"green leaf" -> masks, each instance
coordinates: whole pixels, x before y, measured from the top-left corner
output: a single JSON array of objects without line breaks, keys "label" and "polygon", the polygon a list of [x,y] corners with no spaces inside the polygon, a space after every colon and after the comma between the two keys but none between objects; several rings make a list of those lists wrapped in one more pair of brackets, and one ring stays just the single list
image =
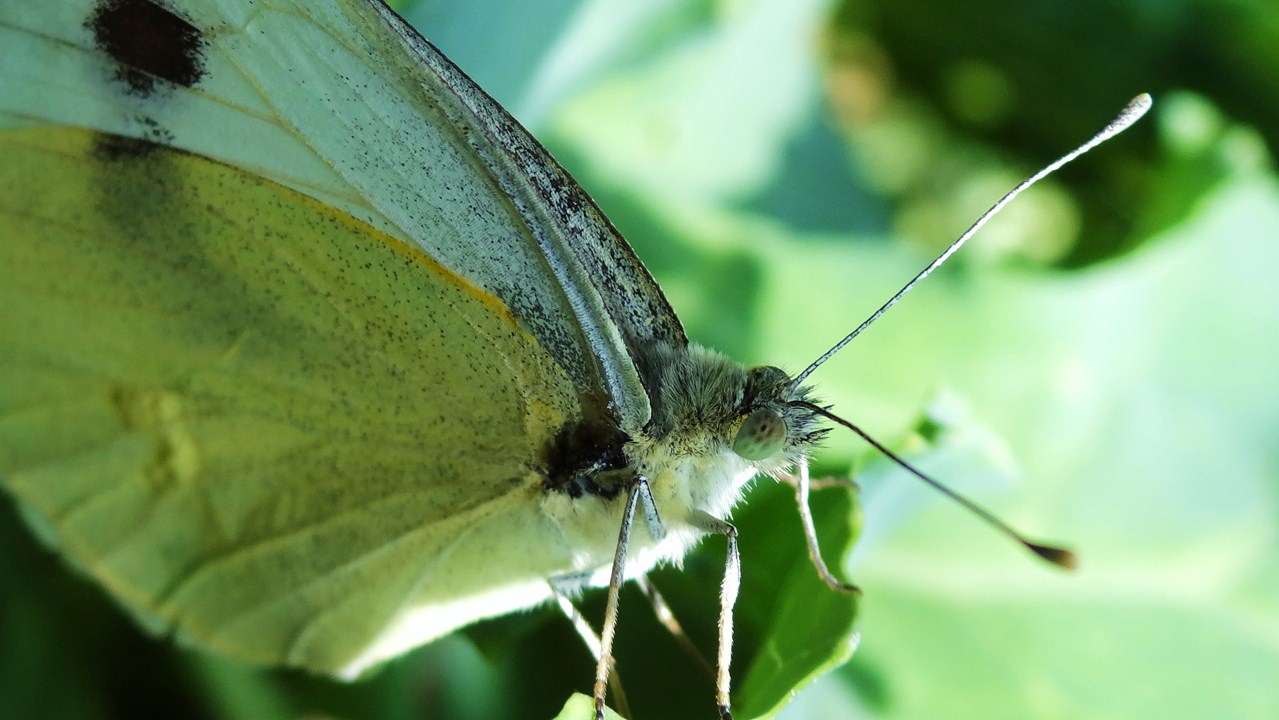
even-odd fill
[{"label": "green leaf", "polygon": [[[593,699],[589,696],[581,694],[574,694],[565,704],[562,711],[553,720],[591,720],[595,717]],[[605,720],[626,720],[607,706],[605,710]]]},{"label": "green leaf", "polygon": [[[1271,229],[1279,220],[1279,195],[1272,178],[1236,179],[1194,224],[1117,266],[1048,283],[1017,274],[986,274],[954,305],[985,319],[986,327],[935,307],[916,331],[956,322],[968,340],[951,346],[935,376],[960,389],[1014,449],[1020,468],[1016,488],[980,494],[1003,515],[1029,530],[1078,543],[1082,566],[1071,576],[1027,564],[950,507],[907,508],[867,484],[868,534],[879,538],[861,549],[858,578],[867,589],[864,645],[847,676],[878,678],[880,717],[952,716],[958,699],[987,718],[1274,716],[1279,706],[1266,678],[1279,672],[1277,536],[1275,532],[1279,388],[1273,371],[1279,340],[1273,331],[1279,299],[1271,270],[1279,260]],[[972,487],[952,466],[946,473],[962,488]]]},{"label": "green leaf", "polygon": [[[822,582],[807,557],[793,489],[762,478],[732,520],[738,528],[743,568],[743,582],[735,619],[733,710],[737,718],[771,717],[800,688],[847,659],[854,647],[857,597],[833,591]],[[684,569],[666,568],[653,574],[653,582],[668,598],[678,618],[685,624],[708,660],[714,661],[717,604],[714,593],[724,566],[724,543],[712,537],[688,560]],[[851,548],[860,519],[854,495],[846,486],[814,492],[811,502],[828,566],[839,569]],[[637,662],[670,663],[669,651],[652,642],[645,659],[633,658],[621,666],[624,680],[627,667],[637,667]],[[632,697],[637,717],[671,717],[679,706],[652,707],[647,713],[639,713],[648,702]],[[692,694],[686,707],[711,706],[713,696],[708,677],[700,698]],[[656,692],[666,695],[668,690],[659,687]]]},{"label": "green leaf", "polygon": [[[751,572],[743,589],[756,599],[767,594],[769,602],[754,602],[751,633],[742,632],[738,644],[745,646],[748,640],[756,639],[757,644],[734,698],[736,715],[744,718],[771,717],[791,699],[794,694],[822,674],[846,662],[856,647],[857,596],[835,591],[822,582],[807,557],[790,489],[780,485],[755,493],[739,515],[743,528],[771,528],[769,536],[742,538],[743,554],[750,550]],[[842,568],[855,539],[861,518],[854,494],[846,487],[835,487],[814,493],[811,502],[828,566]]]}]

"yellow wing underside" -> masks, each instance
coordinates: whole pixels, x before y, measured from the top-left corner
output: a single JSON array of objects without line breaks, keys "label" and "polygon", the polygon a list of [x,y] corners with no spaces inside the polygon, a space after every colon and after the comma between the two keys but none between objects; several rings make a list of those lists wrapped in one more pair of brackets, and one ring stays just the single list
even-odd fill
[{"label": "yellow wing underside", "polygon": [[[406,245],[292,190],[196,155],[81,129],[47,126],[0,132],[0,344],[0,479],[63,552],[154,625],[239,657],[337,673],[407,611],[529,579],[546,570],[529,562],[522,579],[475,566],[509,524],[512,532],[536,509],[544,448],[577,407],[567,376],[496,300]],[[441,626],[420,631],[417,643],[453,629]]]}]

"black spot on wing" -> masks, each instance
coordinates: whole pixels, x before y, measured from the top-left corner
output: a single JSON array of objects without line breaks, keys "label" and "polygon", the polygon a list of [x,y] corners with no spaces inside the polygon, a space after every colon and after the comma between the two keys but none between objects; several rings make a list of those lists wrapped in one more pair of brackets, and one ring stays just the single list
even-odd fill
[{"label": "black spot on wing", "polygon": [[130,93],[143,97],[154,94],[158,79],[186,87],[195,86],[205,75],[205,41],[200,30],[173,12],[150,0],[102,0],[85,23],[93,35],[96,45],[116,63],[116,77],[127,86]]}]

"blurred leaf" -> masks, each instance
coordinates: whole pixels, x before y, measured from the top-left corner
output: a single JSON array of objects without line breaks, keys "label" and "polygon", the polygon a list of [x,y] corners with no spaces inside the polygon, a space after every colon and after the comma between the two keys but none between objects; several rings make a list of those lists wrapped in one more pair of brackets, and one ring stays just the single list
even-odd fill
[{"label": "blurred leaf", "polygon": [[[745,196],[766,184],[777,166],[780,142],[790,134],[816,100],[818,88],[811,39],[819,21],[822,3],[817,0],[785,3],[729,3],[716,6],[718,12],[705,16],[680,15],[680,44],[670,43],[666,52],[638,68],[624,68],[578,94],[549,120],[547,130],[556,138],[570,138],[575,150],[590,157],[595,170],[607,173],[611,181],[672,204],[700,203]],[[654,24],[666,25],[663,18],[649,17],[647,24],[631,25],[629,32],[645,36]]]},{"label": "blurred leaf", "polygon": [[[1279,76],[1279,53],[1236,53],[1241,40],[1261,48],[1264,38],[1279,39],[1279,12],[1272,3],[1183,0],[1153,4],[1137,0],[1072,2],[989,0],[960,4],[940,2],[902,4],[872,0],[844,0],[834,16],[830,46],[834,64],[827,83],[855,140],[925,147],[907,185],[901,184],[900,152],[882,146],[863,151],[871,161],[890,165],[871,172],[897,176],[890,190],[905,204],[903,211],[915,224],[909,229],[942,243],[949,235],[941,230],[976,215],[982,202],[964,201],[964,188],[986,173],[999,172],[1014,182],[1080,143],[1139,91],[1159,96],[1197,76],[1206,82],[1188,87],[1217,96],[1229,96],[1244,88],[1220,83],[1222,77],[1245,79]],[[1035,234],[1009,240],[1012,252],[1031,261],[1072,267],[1097,262],[1134,249],[1140,242],[1186,218],[1196,200],[1210,193],[1223,176],[1212,172],[1182,177],[1191,202],[1171,207],[1157,227],[1133,227],[1134,205],[1160,201],[1158,176],[1150,162],[1155,140],[1150,124],[1060,173],[1026,202],[1051,204],[1056,228],[1035,224]],[[1239,119],[1279,130],[1279,107],[1248,92],[1235,106],[1249,110]],[[1048,198],[1052,187],[1065,188],[1063,197]],[[1235,72],[1224,74],[1204,70],[1226,66]],[[897,139],[879,125],[897,128]]]},{"label": "blurred leaf", "polygon": [[[1271,229],[1279,222],[1279,194],[1271,178],[1237,176],[1192,225],[1122,263],[1052,282],[1020,273],[986,272],[920,318],[907,311],[893,319],[901,332],[930,334],[938,325],[952,327],[964,341],[946,344],[941,366],[917,371],[961,389],[1016,449],[1026,481],[1012,497],[995,496],[997,511],[1024,527],[1079,542],[1083,565],[1077,576],[1065,576],[1024,564],[951,509],[909,510],[867,481],[868,530],[857,575],[867,590],[863,648],[852,664],[881,681],[880,717],[1054,718],[1059,717],[1275,717],[1279,701],[1265,677],[1279,677],[1279,591],[1270,580],[1278,571],[1279,393],[1273,371],[1279,348],[1275,327],[1279,296],[1272,270],[1279,257]],[[892,356],[875,342],[866,361],[884,368]],[[961,488],[971,484],[953,463],[945,474]]]}]

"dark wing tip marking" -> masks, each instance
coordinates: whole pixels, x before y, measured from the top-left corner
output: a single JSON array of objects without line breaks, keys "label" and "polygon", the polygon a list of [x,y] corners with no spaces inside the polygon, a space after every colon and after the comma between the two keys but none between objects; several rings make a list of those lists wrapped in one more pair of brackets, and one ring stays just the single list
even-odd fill
[{"label": "dark wing tip marking", "polygon": [[205,75],[205,40],[200,30],[170,10],[150,0],[101,0],[85,24],[92,34],[97,47],[117,63],[116,76],[135,95],[145,97],[155,93],[157,79],[186,87],[195,86]]}]

